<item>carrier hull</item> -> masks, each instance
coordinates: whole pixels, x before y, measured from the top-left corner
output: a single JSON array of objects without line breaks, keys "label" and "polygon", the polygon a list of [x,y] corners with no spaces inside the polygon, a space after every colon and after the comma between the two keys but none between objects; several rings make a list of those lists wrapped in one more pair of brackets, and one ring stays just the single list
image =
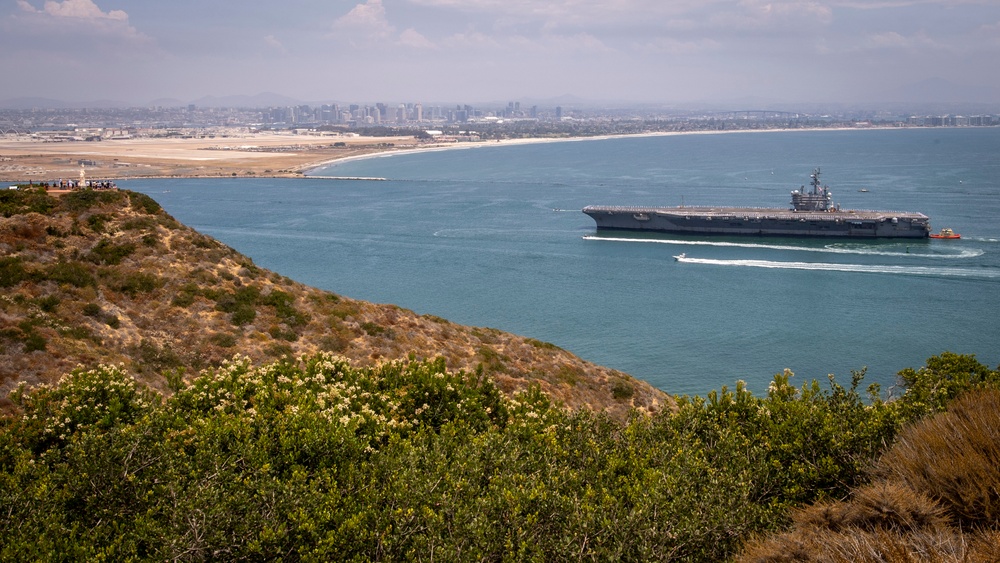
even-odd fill
[{"label": "carrier hull", "polygon": [[791,208],[697,207],[647,207],[587,206],[582,211],[594,219],[599,229],[643,231],[703,235],[733,235],[854,238],[928,238],[930,234],[930,219],[922,213],[887,211],[842,210],[833,203],[831,190],[819,182],[820,169],[816,168],[811,175],[810,192],[804,186],[791,192]]},{"label": "carrier hull", "polygon": [[582,211],[594,219],[599,230],[621,230],[706,235],[813,237],[855,238],[927,238],[930,233],[930,218],[922,213],[883,211],[799,211],[772,208],[656,207],[588,206]]}]

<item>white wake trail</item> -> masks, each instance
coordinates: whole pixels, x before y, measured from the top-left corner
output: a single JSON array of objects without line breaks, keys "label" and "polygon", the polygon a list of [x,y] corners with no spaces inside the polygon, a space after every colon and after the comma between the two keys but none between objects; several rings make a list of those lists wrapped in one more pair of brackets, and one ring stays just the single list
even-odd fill
[{"label": "white wake trail", "polygon": [[647,243],[692,246],[705,246],[743,248],[794,251],[839,254],[885,256],[900,256],[953,259],[960,258],[972,258],[980,256],[984,253],[982,249],[951,249],[946,253],[920,251],[910,251],[909,247],[903,250],[888,250],[871,247],[852,248],[829,245],[822,247],[809,247],[789,245],[719,241],[667,239],[641,239],[622,237],[609,237],[586,235],[583,240],[635,243]]},{"label": "white wake trail", "polygon": [[952,268],[916,266],[880,265],[824,263],[774,261],[760,260],[730,260],[695,258],[686,257],[677,258],[678,262],[694,264],[725,266],[824,271],[928,276],[949,277],[961,277],[987,279],[1000,279],[1000,271],[996,270],[964,268]]}]

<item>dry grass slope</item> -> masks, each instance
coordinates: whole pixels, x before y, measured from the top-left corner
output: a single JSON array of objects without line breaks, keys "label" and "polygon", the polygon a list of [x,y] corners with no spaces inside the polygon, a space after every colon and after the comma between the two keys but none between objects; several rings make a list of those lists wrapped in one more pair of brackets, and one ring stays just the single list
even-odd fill
[{"label": "dry grass slope", "polygon": [[969,392],[954,401],[947,412],[923,420],[905,429],[873,470],[873,483],[858,490],[845,502],[826,503],[805,508],[794,515],[792,531],[753,542],[746,547],[740,560],[746,562],[781,562],[804,561],[833,562],[861,561],[896,562],[973,562],[1000,561],[1000,391],[989,389]]},{"label": "dry grass slope", "polygon": [[238,353],[260,363],[322,351],[338,353],[360,366],[401,358],[445,358],[448,369],[472,371],[479,366],[508,394],[534,385],[571,408],[587,406],[623,419],[632,408],[647,412],[673,407],[673,400],[664,393],[621,372],[591,364],[551,344],[490,329],[461,326],[437,317],[424,316],[390,305],[376,305],[308,287],[257,266],[246,256],[175,221],[149,197],[139,193],[80,191],[55,199],[45,194],[5,191],[0,198],[0,397],[19,383],[52,383],[79,364],[123,363],[132,374],[156,389],[169,393],[170,380],[213,366]]}]

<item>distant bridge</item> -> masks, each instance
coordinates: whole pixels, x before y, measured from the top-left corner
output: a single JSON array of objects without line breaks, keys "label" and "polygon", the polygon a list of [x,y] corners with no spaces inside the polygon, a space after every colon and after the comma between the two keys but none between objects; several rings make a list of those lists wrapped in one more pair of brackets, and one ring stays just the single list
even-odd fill
[{"label": "distant bridge", "polygon": [[4,122],[0,122],[0,135],[26,135],[30,133],[28,129],[16,126],[16,125],[9,121]]}]

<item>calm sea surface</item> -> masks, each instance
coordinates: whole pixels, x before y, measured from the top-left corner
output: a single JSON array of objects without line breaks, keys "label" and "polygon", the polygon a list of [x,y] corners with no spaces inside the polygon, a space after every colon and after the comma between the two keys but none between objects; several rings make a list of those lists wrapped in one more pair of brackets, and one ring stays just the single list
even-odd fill
[{"label": "calm sea surface", "polygon": [[[128,180],[119,185],[152,195],[177,219],[251,256],[256,263],[297,280],[355,298],[396,305],[470,325],[489,326],[557,344],[589,360],[628,372],[674,394],[701,394],[743,378],[755,393],[763,393],[774,374],[791,368],[799,383],[833,373],[846,384],[852,370],[868,366],[868,381],[891,387],[900,368],[921,366],[927,357],[946,351],[972,354],[994,367],[1000,357],[1000,128],[746,133],[633,138],[490,147],[399,155],[347,162],[316,171],[314,176],[381,177],[387,181],[308,179]],[[816,166],[843,208],[919,211],[931,216],[933,228],[952,227],[964,237],[957,241],[833,241],[761,238],[705,238],[596,233],[593,221],[579,210],[587,204],[787,206],[790,191],[806,183]],[[696,261],[677,263],[671,256],[682,252]]]}]

